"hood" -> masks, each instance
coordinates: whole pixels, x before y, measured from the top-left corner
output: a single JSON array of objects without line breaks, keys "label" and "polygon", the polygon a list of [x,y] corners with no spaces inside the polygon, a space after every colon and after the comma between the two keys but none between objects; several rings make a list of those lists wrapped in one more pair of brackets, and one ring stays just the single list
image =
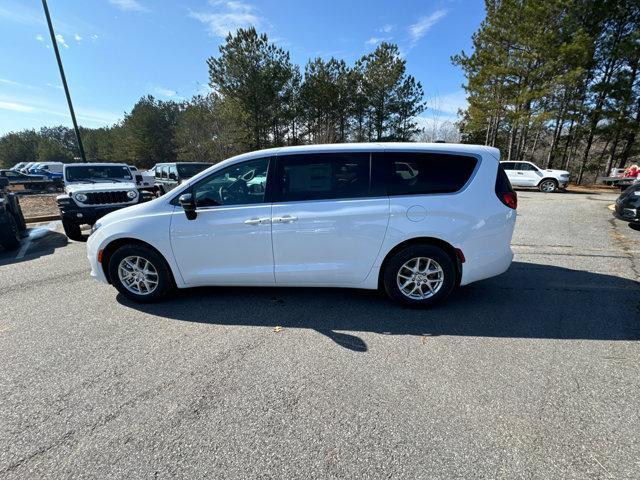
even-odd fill
[{"label": "hood", "polygon": [[172,211],[175,207],[166,203],[166,199],[159,198],[146,202],[119,209],[104,216],[97,221],[103,226],[115,223],[122,220],[134,218],[134,217],[148,214],[154,211]]},{"label": "hood", "polygon": [[87,192],[99,192],[116,191],[137,190],[137,185],[133,182],[108,182],[86,183],[77,183],[65,184],[65,192],[69,194],[80,192],[86,193]]}]

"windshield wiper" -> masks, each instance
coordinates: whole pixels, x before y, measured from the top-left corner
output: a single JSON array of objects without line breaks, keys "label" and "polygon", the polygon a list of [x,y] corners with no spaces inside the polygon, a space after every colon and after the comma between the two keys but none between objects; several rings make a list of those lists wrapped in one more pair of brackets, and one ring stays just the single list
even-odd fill
[{"label": "windshield wiper", "polygon": [[96,183],[95,181],[90,179],[84,178],[80,178],[78,179],[72,179],[69,181],[74,182],[81,182]]}]

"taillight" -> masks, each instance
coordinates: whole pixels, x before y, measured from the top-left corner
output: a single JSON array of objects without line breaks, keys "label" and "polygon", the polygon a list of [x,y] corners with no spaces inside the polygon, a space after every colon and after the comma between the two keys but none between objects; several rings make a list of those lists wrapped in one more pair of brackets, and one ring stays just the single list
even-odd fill
[{"label": "taillight", "polygon": [[507,206],[512,209],[517,209],[517,194],[514,192],[507,192],[502,194],[502,202]]},{"label": "taillight", "polygon": [[495,186],[495,191],[496,195],[501,202],[508,207],[515,210],[517,207],[517,195],[514,191],[504,170],[501,164],[498,164],[497,174]]}]

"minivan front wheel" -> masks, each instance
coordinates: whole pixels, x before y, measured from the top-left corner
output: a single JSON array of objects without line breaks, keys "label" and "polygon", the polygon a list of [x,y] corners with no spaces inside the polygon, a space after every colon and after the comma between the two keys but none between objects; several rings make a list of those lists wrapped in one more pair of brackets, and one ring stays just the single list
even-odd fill
[{"label": "minivan front wheel", "polygon": [[146,303],[156,301],[162,297],[171,289],[173,284],[169,270],[163,258],[152,249],[141,245],[124,245],[117,250],[110,256],[108,267],[110,280],[117,290],[126,297],[137,302]]},{"label": "minivan front wheel", "polygon": [[385,290],[391,299],[409,306],[430,306],[446,298],[454,288],[456,281],[456,271],[454,263],[448,254],[435,245],[413,245],[402,250],[389,259],[385,267],[383,279]]}]

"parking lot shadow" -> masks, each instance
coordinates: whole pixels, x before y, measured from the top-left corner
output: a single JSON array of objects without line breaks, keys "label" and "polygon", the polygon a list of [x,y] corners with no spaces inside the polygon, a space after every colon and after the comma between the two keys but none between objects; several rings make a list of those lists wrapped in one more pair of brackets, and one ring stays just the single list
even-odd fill
[{"label": "parking lot shadow", "polygon": [[514,262],[506,274],[458,289],[444,304],[430,309],[409,309],[393,304],[378,292],[361,290],[306,288],[200,288],[180,291],[163,302],[154,304],[136,304],[118,294],[118,301],[128,307],[168,319],[209,324],[312,329],[327,336],[343,347],[360,352],[367,352],[367,345],[356,333],[373,332],[387,335],[496,337],[601,340],[640,340],[640,289],[638,283],[624,278],[552,266],[520,262]]},{"label": "parking lot shadow", "polygon": [[17,263],[52,254],[58,249],[64,247],[68,244],[68,238],[62,233],[55,231],[54,226],[50,225],[29,228],[25,237],[21,239],[21,245],[17,250],[8,251],[0,247],[0,266]]}]

